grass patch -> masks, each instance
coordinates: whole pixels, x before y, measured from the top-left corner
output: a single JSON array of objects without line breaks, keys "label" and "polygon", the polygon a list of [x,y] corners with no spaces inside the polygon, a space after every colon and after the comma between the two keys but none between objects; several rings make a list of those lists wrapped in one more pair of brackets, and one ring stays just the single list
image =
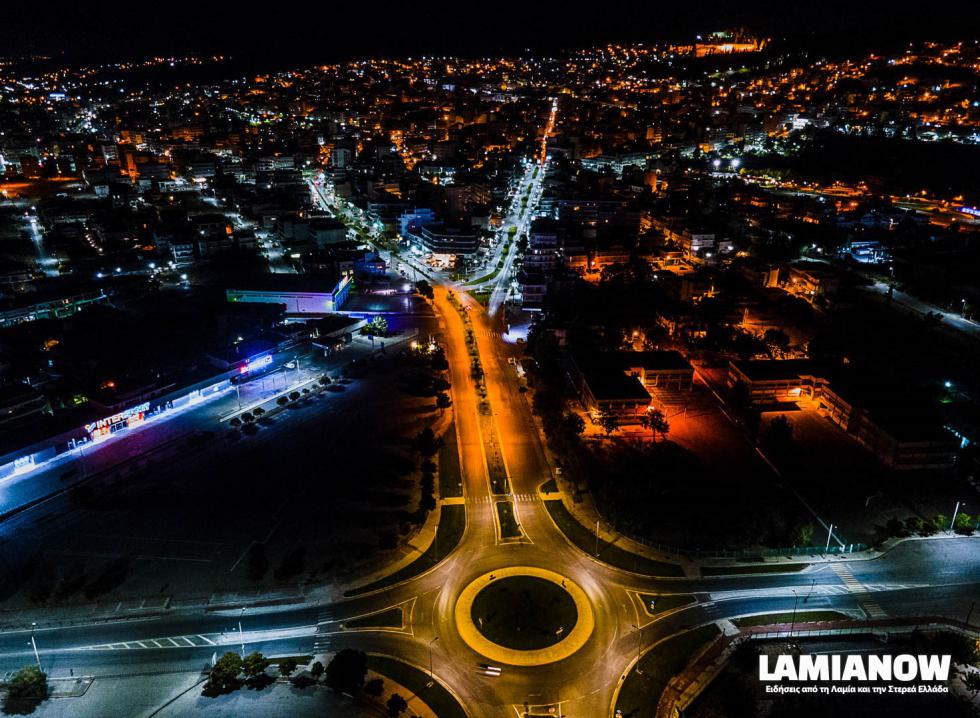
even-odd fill
[{"label": "grass patch", "polygon": [[557,644],[570,632],[577,622],[578,615],[574,600],[563,588],[548,580],[530,576],[511,576],[493,581],[478,593],[472,605],[471,616],[482,634],[495,644],[518,650],[537,650]]},{"label": "grass patch", "polygon": [[441,507],[440,520],[437,529],[436,539],[423,554],[414,561],[391,575],[368,584],[345,592],[345,596],[356,596],[396,584],[420,574],[434,566],[453,551],[462,537],[465,527],[465,508],[460,505],[450,505]]},{"label": "grass patch", "polygon": [[345,628],[401,628],[403,624],[403,616],[401,608],[396,607],[372,614],[344,622]]},{"label": "grass patch", "polygon": [[491,476],[490,477],[491,488],[494,494],[500,495],[503,494],[508,494],[510,490],[506,475],[503,475],[502,470],[498,471],[491,469],[490,472]]},{"label": "grass patch", "polygon": [[[776,613],[756,615],[733,619],[733,623],[738,627],[783,624],[790,624],[794,619],[793,612]],[[847,620],[851,618],[847,615],[833,610],[799,611],[795,613],[795,623],[799,624],[822,621]]]},{"label": "grass patch", "polygon": [[413,694],[419,696],[433,711],[440,718],[467,718],[466,712],[456,699],[437,679],[431,687],[427,687],[429,680],[429,674],[397,659],[376,655],[368,655],[368,668],[402,685]]},{"label": "grass patch", "polygon": [[519,537],[521,533],[516,518],[513,505],[509,500],[496,502],[496,508],[500,525],[501,534],[502,538],[512,538]]},{"label": "grass patch", "polygon": [[[648,594],[639,594],[646,612],[651,615],[655,615],[685,606],[692,605],[697,602],[693,595],[681,594],[662,595]],[[651,601],[654,601],[654,607],[651,611]]]},{"label": "grass patch", "polygon": [[[617,568],[647,575],[669,577],[679,577],[685,575],[680,566],[647,558],[624,550],[600,538],[598,545],[598,559]],[[591,555],[596,555],[596,540],[593,532],[580,524],[569,512],[561,500],[548,500],[544,503],[551,517],[565,536],[582,551]]]},{"label": "grass patch", "polygon": [[721,632],[713,623],[667,639],[643,655],[638,664],[642,672],[638,673],[635,666],[624,681],[617,700],[616,708],[631,718],[655,718],[660,697],[672,677],[681,671],[691,658]]},{"label": "grass patch", "polygon": [[810,565],[805,563],[771,563],[769,564],[764,564],[744,566],[724,566],[702,567],[701,572],[703,576],[714,576],[744,574],[790,573],[800,571]]},{"label": "grass patch", "polygon": [[500,269],[494,269],[493,271],[485,275],[469,281],[463,284],[464,286],[468,286],[480,284],[495,279],[499,275]]},{"label": "grass patch", "polygon": [[439,452],[439,490],[441,498],[462,497],[463,493],[455,423],[453,423],[443,436],[442,445]]},{"label": "grass patch", "polygon": [[313,655],[295,655],[291,656],[282,656],[268,659],[271,665],[278,665],[287,660],[293,660],[298,666],[303,667],[307,666],[313,659]]}]

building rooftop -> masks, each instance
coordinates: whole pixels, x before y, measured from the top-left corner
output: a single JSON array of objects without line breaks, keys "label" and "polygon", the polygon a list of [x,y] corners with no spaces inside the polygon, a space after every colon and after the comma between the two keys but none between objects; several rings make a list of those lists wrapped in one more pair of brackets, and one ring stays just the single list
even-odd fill
[{"label": "building rooftop", "polygon": [[814,362],[807,359],[793,359],[789,360],[758,360],[732,361],[731,364],[751,381],[759,381],[788,379],[809,374],[820,374],[823,369]]},{"label": "building rooftop", "polygon": [[339,273],[335,272],[313,274],[295,274],[277,273],[257,274],[233,278],[226,282],[229,290],[246,291],[329,293],[334,291],[341,278]]}]

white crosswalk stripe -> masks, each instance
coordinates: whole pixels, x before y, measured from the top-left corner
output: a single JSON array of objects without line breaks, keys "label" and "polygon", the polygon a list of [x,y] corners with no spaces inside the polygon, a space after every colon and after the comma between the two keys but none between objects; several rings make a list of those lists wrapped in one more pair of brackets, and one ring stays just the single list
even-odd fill
[{"label": "white crosswalk stripe", "polygon": [[218,636],[213,634],[209,637],[198,634],[137,640],[126,642],[88,646],[85,650],[129,650],[150,649],[198,648],[218,645]]},{"label": "white crosswalk stripe", "polygon": [[869,588],[860,583],[854,576],[852,571],[848,565],[841,563],[834,563],[833,569],[841,579],[849,592],[853,594],[864,611],[872,618],[884,618],[888,616],[884,610],[877,602],[870,598],[870,593]]},{"label": "white crosswalk stripe", "polygon": [[467,497],[465,503],[470,504],[483,504],[500,501],[504,501],[510,499],[519,502],[529,503],[539,500],[538,495],[531,493],[522,493],[518,494],[505,494],[497,495],[492,498],[487,495],[476,496]]}]

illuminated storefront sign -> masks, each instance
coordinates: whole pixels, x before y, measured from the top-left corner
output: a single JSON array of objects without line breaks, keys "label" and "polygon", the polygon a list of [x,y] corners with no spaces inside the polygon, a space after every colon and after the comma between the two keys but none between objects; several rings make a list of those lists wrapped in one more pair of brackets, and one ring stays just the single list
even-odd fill
[{"label": "illuminated storefront sign", "polygon": [[241,366],[239,370],[240,374],[245,374],[251,371],[257,370],[268,366],[272,364],[273,359],[272,355],[265,355],[254,360],[246,359],[245,364]]},{"label": "illuminated storefront sign", "polygon": [[124,427],[132,427],[142,422],[150,407],[149,401],[138,405],[113,415],[85,425],[85,429],[94,440],[107,436],[115,431]]}]

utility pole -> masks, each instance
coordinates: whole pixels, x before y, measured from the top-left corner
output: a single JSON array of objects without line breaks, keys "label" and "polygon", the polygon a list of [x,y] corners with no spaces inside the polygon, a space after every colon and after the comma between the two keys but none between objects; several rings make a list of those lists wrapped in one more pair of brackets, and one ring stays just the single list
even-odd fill
[{"label": "utility pole", "polygon": [[955,526],[955,521],[958,514],[961,503],[960,501],[957,501],[954,511],[950,526],[950,531],[953,531]]},{"label": "utility pole", "polygon": [[43,672],[35,639],[36,622],[32,622],[31,639],[31,643],[34,652],[39,672]]},{"label": "utility pole", "polygon": [[595,535],[596,539],[595,556],[598,557],[599,553],[599,526],[600,522],[597,518],[596,525],[596,530]]},{"label": "utility pole", "polygon": [[834,524],[831,523],[828,530],[828,535],[825,549],[825,553],[829,552],[829,547],[833,533]]}]

